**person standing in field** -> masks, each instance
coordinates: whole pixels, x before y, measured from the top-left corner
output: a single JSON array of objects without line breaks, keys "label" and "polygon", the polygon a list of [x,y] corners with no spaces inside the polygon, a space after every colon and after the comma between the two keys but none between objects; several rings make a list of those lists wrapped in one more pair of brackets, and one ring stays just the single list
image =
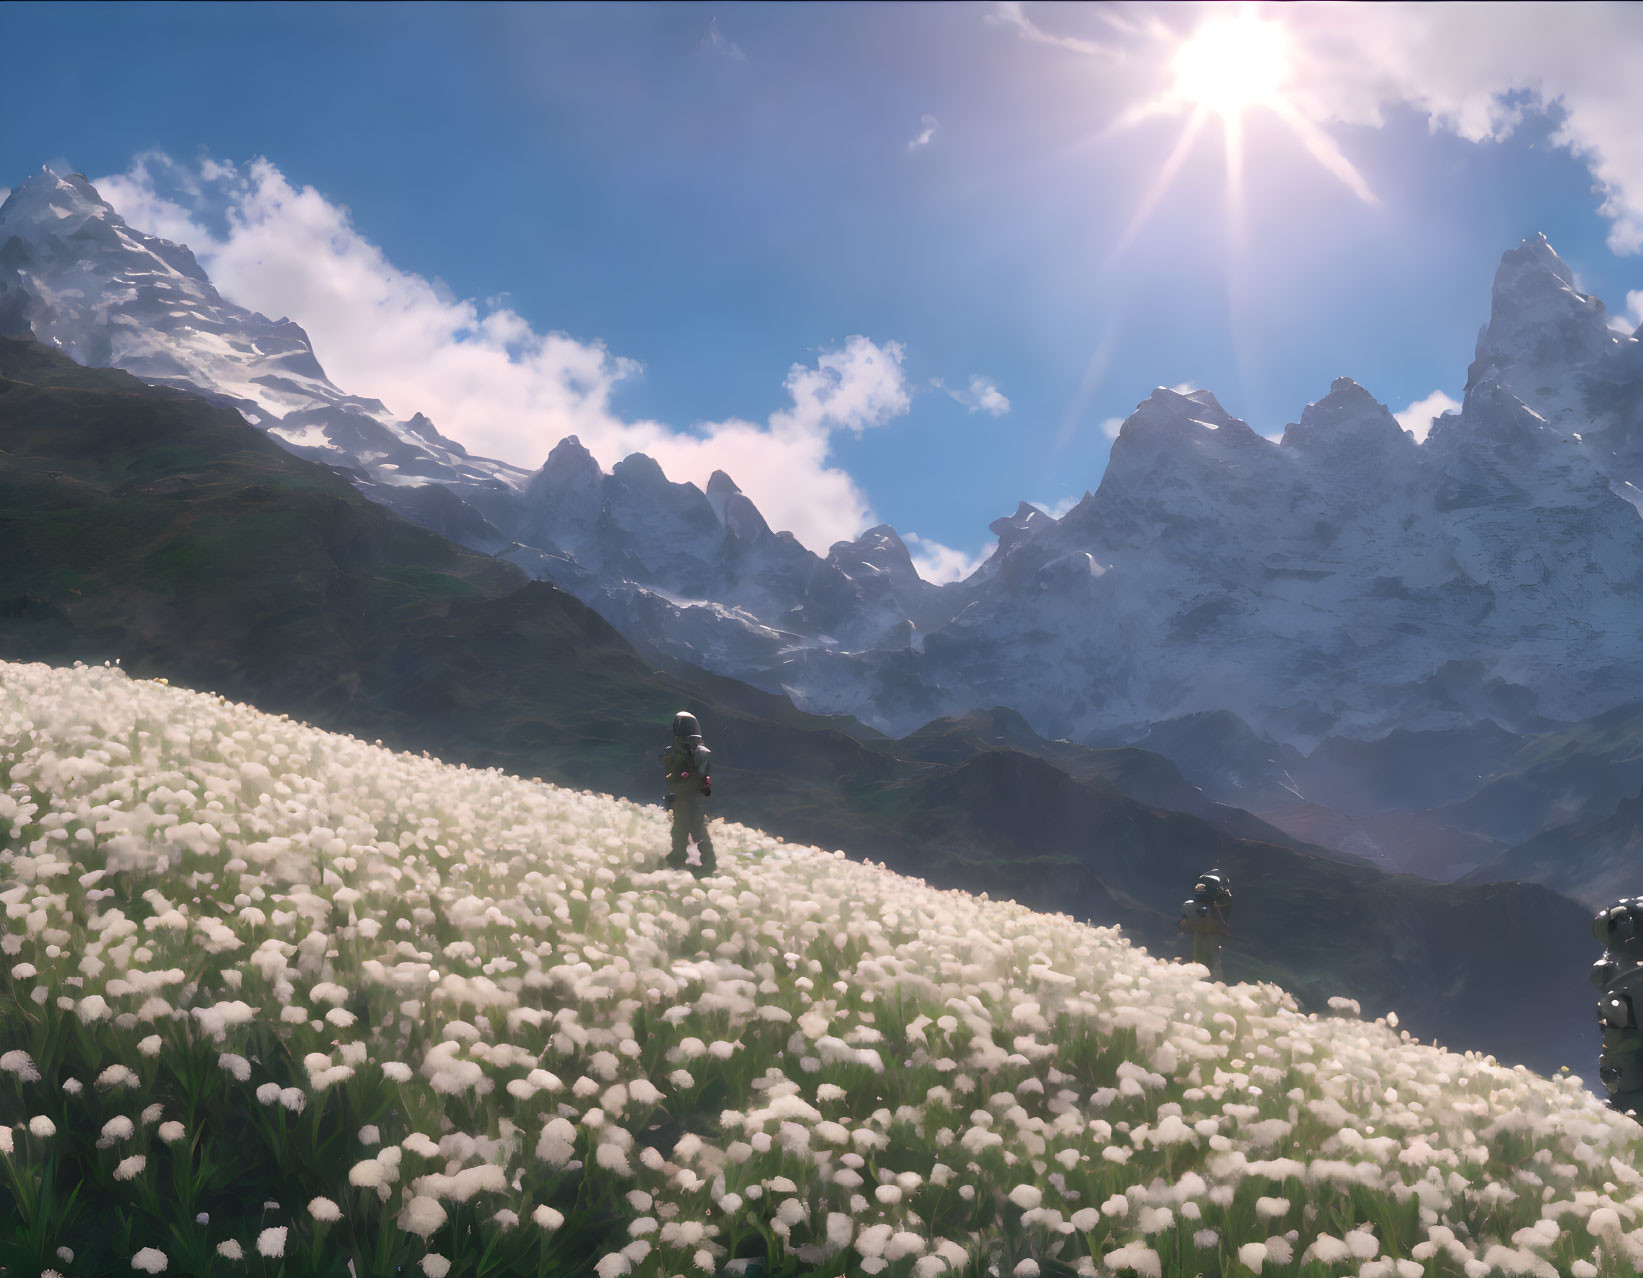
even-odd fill
[{"label": "person standing in field", "polygon": [[1192,961],[1209,967],[1213,980],[1223,980],[1221,949],[1224,939],[1230,932],[1228,920],[1232,902],[1232,894],[1227,876],[1218,869],[1211,869],[1199,877],[1194,887],[1194,894],[1182,904],[1179,929],[1192,937]]},{"label": "person standing in field", "polygon": [[1591,970],[1591,981],[1601,991],[1597,1009],[1601,1035],[1599,1076],[1608,1097],[1608,1107],[1637,1119],[1643,1112],[1643,999],[1643,897],[1624,898],[1596,914],[1593,925],[1594,935],[1607,949]]},{"label": "person standing in field", "polygon": [[[666,790],[664,804],[672,813],[672,849],[665,864],[672,869],[688,869],[699,878],[716,872],[716,858],[705,817],[705,801],[711,794],[711,752],[704,744],[698,721],[691,713],[681,711],[675,715],[673,723],[673,744],[661,754]],[[691,842],[698,848],[700,864],[692,867],[686,862]]]}]

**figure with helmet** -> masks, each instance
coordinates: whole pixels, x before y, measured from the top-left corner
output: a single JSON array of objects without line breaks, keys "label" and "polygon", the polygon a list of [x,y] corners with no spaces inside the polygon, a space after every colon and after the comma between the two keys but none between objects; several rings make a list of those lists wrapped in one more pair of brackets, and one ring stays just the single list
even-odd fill
[{"label": "figure with helmet", "polygon": [[[665,776],[664,806],[672,811],[672,849],[666,859],[668,868],[686,869],[699,878],[716,872],[716,858],[705,817],[705,800],[711,796],[711,752],[704,743],[699,724],[694,715],[681,710],[673,719],[673,744],[660,754]],[[688,864],[689,847],[693,842],[698,850],[700,864]]]},{"label": "figure with helmet", "polygon": [[1643,1113],[1643,1031],[1639,1018],[1643,1011],[1643,897],[1624,898],[1595,915],[1593,933],[1607,948],[1591,970],[1591,981],[1600,990],[1597,1011],[1601,1032],[1599,1075],[1611,1108],[1636,1118]]},{"label": "figure with helmet", "polygon": [[1192,961],[1207,966],[1215,980],[1223,980],[1221,949],[1225,937],[1231,933],[1228,922],[1232,901],[1232,893],[1227,875],[1216,867],[1200,875],[1194,886],[1193,895],[1182,904],[1179,929],[1192,937]]}]

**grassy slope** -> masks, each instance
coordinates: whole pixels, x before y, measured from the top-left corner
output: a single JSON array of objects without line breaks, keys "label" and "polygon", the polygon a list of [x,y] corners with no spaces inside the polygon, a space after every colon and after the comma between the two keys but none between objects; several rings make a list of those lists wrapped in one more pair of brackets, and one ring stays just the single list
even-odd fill
[{"label": "grassy slope", "polygon": [[1211,983],[1068,918],[927,888],[891,874],[726,825],[720,875],[701,883],[653,867],[659,811],[386,751],[116,672],[0,665],[0,847],[1,947],[0,1266],[37,1274],[73,1247],[72,1273],[101,1278],[147,1269],[207,1278],[321,1278],[425,1272],[459,1278],[570,1278],[721,1273],[728,1257],[761,1257],[771,1278],[1154,1275],[1158,1278],[1430,1277],[1628,1278],[1643,1266],[1643,1133],[1577,1087],[1412,1042],[1394,1026],[1302,1015],[1277,987]]},{"label": "grassy slope", "polygon": [[[933,879],[1124,925],[1145,945],[1172,945],[1174,911],[1190,879],[1212,861],[1229,869],[1242,895],[1227,975],[1277,980],[1310,1000],[1346,993],[1376,1011],[1396,1006],[1412,1030],[1546,1068],[1596,1051],[1584,981],[1589,934],[1583,910],[1539,887],[1446,890],[1262,840],[1241,839],[1198,818],[1135,803],[1111,778],[1167,798],[1174,783],[1140,752],[1103,752],[1028,740],[1000,718],[932,727],[903,749],[850,721],[817,717],[719,676],[641,657],[603,621],[567,594],[416,528],[363,498],[333,472],[292,457],[232,413],[111,371],[83,369],[33,343],[0,340],[0,534],[13,551],[0,562],[0,657],[58,661],[120,659],[132,674],[163,676],[393,746],[649,801],[657,790],[654,759],[673,711],[687,707],[703,718],[727,771],[715,796],[718,813],[792,839],[849,849]],[[1000,734],[1049,758],[982,740]],[[1503,916],[1538,940],[1530,950]]]}]

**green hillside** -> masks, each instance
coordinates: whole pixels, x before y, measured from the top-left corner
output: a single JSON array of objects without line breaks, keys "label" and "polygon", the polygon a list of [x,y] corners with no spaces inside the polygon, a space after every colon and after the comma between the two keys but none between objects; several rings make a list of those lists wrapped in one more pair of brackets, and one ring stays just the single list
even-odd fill
[{"label": "green hillside", "polygon": [[1596,1056],[1585,971],[1592,957],[1587,911],[1537,886],[1451,887],[1385,875],[1289,842],[1243,813],[1214,821],[1153,806],[1181,790],[1167,765],[1137,751],[1096,751],[1037,741],[1001,718],[933,725],[904,743],[888,741],[851,720],[816,717],[729,679],[641,655],[575,598],[417,528],[362,497],[332,470],[290,456],[232,412],[112,371],[81,368],[32,342],[1,340],[0,345],[0,629],[0,658],[54,662],[118,660],[134,676],[156,676],[387,745],[649,802],[658,796],[657,757],[674,710],[689,708],[702,719],[720,764],[715,813],[786,838],[871,857],[938,882],[1117,923],[1151,949],[1174,953],[1174,915],[1194,876],[1213,862],[1231,871],[1240,899],[1226,965],[1228,977],[1277,980],[1316,1008],[1332,993],[1403,1013],[1411,1031],[1550,1069]]},{"label": "green hillside", "polygon": [[1113,930],[929,885],[735,824],[720,826],[719,872],[700,881],[655,866],[665,818],[653,807],[399,753],[105,668],[0,665],[0,1267],[17,1274],[213,1278],[646,1278],[738,1274],[756,1260],[767,1278],[1330,1278],[1636,1278],[1643,1255],[1643,1129],[1584,1094],[1577,1075],[1549,1078],[1420,1042],[1392,1016],[1367,1024],[1344,998],[1309,1016],[1277,985],[1208,982],[1201,968],[1158,962]]}]

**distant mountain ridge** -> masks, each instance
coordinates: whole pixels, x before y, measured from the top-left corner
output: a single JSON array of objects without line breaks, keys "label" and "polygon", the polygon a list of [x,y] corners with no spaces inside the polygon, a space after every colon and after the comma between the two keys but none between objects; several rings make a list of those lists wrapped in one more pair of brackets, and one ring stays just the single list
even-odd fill
[{"label": "distant mountain ridge", "polygon": [[221,299],[187,250],[130,229],[82,178],[42,173],[23,182],[0,212],[0,309],[78,360],[121,366],[156,384],[191,386],[235,407],[294,452],[346,468],[362,491],[458,542],[500,556],[579,595],[632,639],[789,696],[811,710],[853,714],[891,733],[995,703],[1013,706],[1044,736],[1082,740],[1139,734],[1157,719],[1228,708],[1268,735],[1306,747],[1326,736],[1456,727],[1484,718],[1522,729],[1586,717],[1628,700],[1643,674],[1643,519],[1643,342],[1616,333],[1542,236],[1504,254],[1461,411],[1441,418],[1419,446],[1361,386],[1342,377],[1272,444],[1222,408],[1211,392],[1156,391],[1124,422],[1100,487],[1058,521],[1026,504],[992,525],[999,548],[967,581],[938,586],[921,580],[895,530],[881,525],[819,557],[769,525],[723,470],[703,490],[669,482],[652,459],[634,454],[606,474],[574,437],[561,441],[537,473],[469,456],[420,415],[397,423],[380,403],[350,397],[330,384],[298,325],[254,315]]},{"label": "distant mountain ridge", "polygon": [[363,498],[332,470],[292,456],[233,412],[113,370],[83,368],[33,341],[0,339],[0,545],[0,658],[58,663],[119,659],[133,678],[160,676],[402,749],[648,801],[657,799],[656,751],[676,709],[698,712],[724,769],[714,811],[789,838],[879,859],[906,873],[1112,924],[1168,954],[1181,892],[1207,864],[1221,865],[1241,887],[1240,921],[1226,960],[1231,978],[1276,980],[1320,1012],[1324,997],[1343,992],[1373,1012],[1395,1006],[1411,1033],[1522,1060],[1543,1071],[1596,1052],[1585,983],[1587,914],[1541,885],[1437,885],[1306,847],[1246,813],[1217,808],[1157,755],[1044,741],[1006,708],[931,723],[901,742],[856,723],[798,712],[786,699],[633,647],[581,602],[494,559],[451,544]]}]

